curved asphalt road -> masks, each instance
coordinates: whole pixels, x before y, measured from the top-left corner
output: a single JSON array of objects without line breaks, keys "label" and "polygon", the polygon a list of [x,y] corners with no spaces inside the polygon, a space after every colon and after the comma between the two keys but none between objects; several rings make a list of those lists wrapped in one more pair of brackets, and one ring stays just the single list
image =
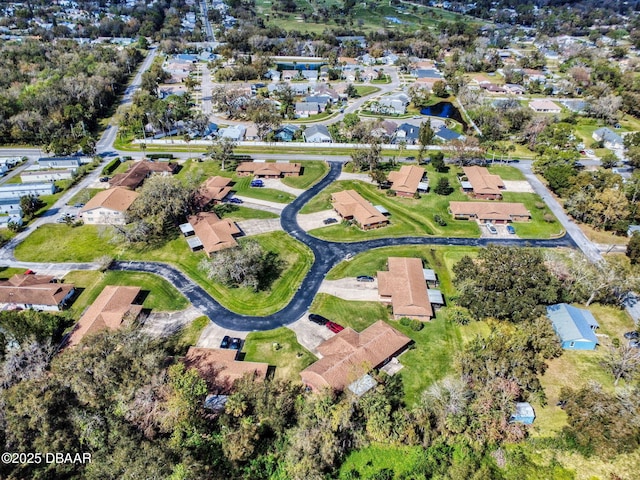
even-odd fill
[{"label": "curved asphalt road", "polygon": [[323,189],[338,178],[342,166],[341,162],[329,162],[330,171],[321,181],[299,196],[283,210],[281,217],[281,225],[286,232],[309,247],[313,252],[315,261],[288,305],[276,313],[262,317],[242,315],[230,311],[221,305],[204,290],[176,268],[166,264],[151,262],[114,262],[110,268],[116,270],[140,271],[154,273],[167,279],[199,309],[219,326],[230,329],[247,331],[268,330],[289,324],[297,320],[308,311],[312,301],[328,271],[345,258],[346,254],[355,254],[375,248],[402,245],[487,246],[490,243],[515,246],[548,247],[577,247],[572,238],[566,235],[562,238],[545,240],[448,238],[438,237],[420,237],[386,238],[350,243],[329,242],[309,235],[299,227],[296,217],[302,206]]}]

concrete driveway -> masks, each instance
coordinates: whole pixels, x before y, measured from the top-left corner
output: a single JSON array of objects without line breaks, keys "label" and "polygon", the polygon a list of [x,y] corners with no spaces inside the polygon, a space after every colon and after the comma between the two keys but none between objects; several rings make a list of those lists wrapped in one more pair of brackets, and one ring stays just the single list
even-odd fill
[{"label": "concrete driveway", "polygon": [[322,211],[309,214],[298,214],[296,218],[299,226],[305,231],[308,231],[313,229],[320,228],[327,226],[323,223],[326,219],[330,218],[334,218],[339,221],[331,225],[334,225],[340,222],[340,218],[337,213],[332,209]]},{"label": "concrete driveway", "polygon": [[358,301],[379,301],[377,278],[372,282],[358,282],[353,276],[341,279],[335,280],[324,280],[319,288],[318,292],[332,295],[345,300]]},{"label": "concrete driveway", "polygon": [[368,174],[364,173],[353,173],[341,172],[337,180],[357,180],[372,184],[375,183]]},{"label": "concrete driveway", "polygon": [[287,326],[290,329],[296,334],[297,339],[300,344],[319,358],[322,358],[322,355],[318,353],[317,348],[321,343],[336,335],[326,327],[314,323],[308,320],[308,311],[303,317]]},{"label": "concrete driveway", "polygon": [[152,311],[146,319],[142,328],[143,332],[153,337],[167,337],[177,332],[199,317],[204,314],[192,305],[185,310],[176,312],[156,312]]},{"label": "concrete driveway", "polygon": [[243,196],[237,195],[233,196],[242,200],[244,206],[251,208],[268,211],[279,214],[287,205],[282,203],[274,202]]},{"label": "concrete driveway", "polygon": [[244,340],[249,332],[229,329],[221,327],[215,323],[211,322],[205,328],[202,332],[196,344],[197,347],[210,348],[219,348],[222,340],[224,336],[237,337]]},{"label": "concrete driveway", "polygon": [[264,183],[264,188],[270,188],[275,189],[289,193],[297,197],[305,191],[304,189],[299,189],[291,187],[285,184],[279,179],[262,179]]},{"label": "concrete driveway", "polygon": [[525,180],[516,181],[502,180],[505,186],[505,190],[510,192],[527,193],[535,193],[534,189],[529,182]]},{"label": "concrete driveway", "polygon": [[252,219],[236,222],[236,223],[246,236],[257,235],[259,234],[282,230],[282,227],[279,219]]}]

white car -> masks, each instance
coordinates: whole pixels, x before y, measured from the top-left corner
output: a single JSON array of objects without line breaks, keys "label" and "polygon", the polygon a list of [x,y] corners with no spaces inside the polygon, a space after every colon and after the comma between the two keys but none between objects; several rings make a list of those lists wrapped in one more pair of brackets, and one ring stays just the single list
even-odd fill
[{"label": "white car", "polygon": [[496,234],[498,233],[496,227],[490,222],[486,222],[485,225],[490,233],[492,234]]}]

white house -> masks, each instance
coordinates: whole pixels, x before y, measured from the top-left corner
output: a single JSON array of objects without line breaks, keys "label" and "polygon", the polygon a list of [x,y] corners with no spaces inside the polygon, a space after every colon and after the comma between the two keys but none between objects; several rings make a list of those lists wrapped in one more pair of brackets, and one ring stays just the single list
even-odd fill
[{"label": "white house", "polygon": [[241,141],[244,139],[246,131],[246,127],[242,125],[233,125],[225,128],[220,129],[218,134],[220,138],[228,138],[234,141]]},{"label": "white house", "polygon": [[322,125],[313,125],[304,130],[303,137],[306,143],[332,143],[332,138],[326,126]]},{"label": "white house", "polygon": [[37,165],[39,169],[76,169],[82,164],[81,157],[44,157],[38,159]]},{"label": "white house", "polygon": [[406,113],[406,109],[411,100],[405,93],[396,93],[386,96],[380,97],[378,102],[371,103],[370,110],[374,112],[396,114],[402,115]]},{"label": "white house", "polygon": [[32,183],[30,184],[24,183],[18,184],[7,184],[0,186],[0,199],[19,198],[24,196],[33,195],[37,196],[44,195],[50,195],[55,193],[55,185],[52,183]]},{"label": "white house", "polygon": [[536,112],[541,113],[561,113],[561,107],[552,101],[544,99],[537,99],[529,102],[529,107]]},{"label": "white house", "polygon": [[57,170],[24,171],[20,176],[23,183],[53,182],[59,180],[70,180],[73,176],[74,170],[68,169],[61,169]]},{"label": "white house", "polygon": [[603,142],[604,147],[610,149],[621,149],[624,145],[622,137],[610,129],[606,127],[602,127],[594,131],[592,135],[593,139],[599,142]]}]

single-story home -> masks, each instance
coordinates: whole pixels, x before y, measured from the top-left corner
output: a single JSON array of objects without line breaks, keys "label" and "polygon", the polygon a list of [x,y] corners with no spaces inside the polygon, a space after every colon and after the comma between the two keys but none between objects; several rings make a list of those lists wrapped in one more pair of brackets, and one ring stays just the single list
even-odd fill
[{"label": "single-story home", "polygon": [[333,207],[340,217],[346,220],[352,220],[360,226],[364,230],[382,227],[388,225],[389,221],[387,217],[366,200],[358,193],[354,190],[345,190],[331,194]]},{"label": "single-story home", "polygon": [[0,199],[11,199],[16,198],[18,199],[22,197],[31,195],[35,196],[46,195],[51,195],[55,193],[56,189],[54,183],[20,183],[18,184],[5,184],[0,186]]},{"label": "single-story home", "polygon": [[255,379],[260,380],[264,380],[267,375],[269,365],[266,363],[243,361],[237,361],[237,351],[232,349],[225,349],[194,347],[193,346],[188,349],[186,356],[182,360],[186,367],[195,369],[207,384],[209,392],[214,392],[219,394],[232,392],[234,383],[245,375],[250,375]]},{"label": "single-story home", "polygon": [[5,309],[29,309],[47,311],[60,311],[65,307],[67,302],[71,299],[75,291],[74,285],[54,282],[54,277],[46,275],[20,275],[16,274],[7,280],[0,281],[0,308]]},{"label": "single-story home", "polygon": [[275,137],[279,140],[285,142],[289,142],[293,141],[295,134],[299,131],[300,127],[296,125],[286,124],[276,131]]},{"label": "single-story home", "polygon": [[537,99],[533,100],[529,103],[529,107],[536,112],[541,113],[561,113],[561,107],[552,101],[544,99]]},{"label": "single-story home", "polygon": [[105,286],[100,294],[84,313],[67,338],[66,345],[72,347],[80,343],[84,337],[107,329],[116,330],[120,328],[125,320],[134,321],[138,318],[143,308],[139,300],[141,288],[132,286]]},{"label": "single-story home", "polygon": [[562,349],[583,350],[594,350],[599,342],[596,336],[595,331],[599,326],[593,315],[589,310],[576,308],[565,303],[547,306],[547,317],[551,320],[553,328],[559,337],[562,344]]},{"label": "single-story home", "polygon": [[332,143],[332,138],[326,126],[324,125],[312,125],[306,129],[303,133],[303,137],[306,143]]},{"label": "single-story home", "polygon": [[301,372],[302,383],[315,392],[320,392],[326,389],[339,391],[356,382],[370,371],[384,365],[404,351],[412,340],[383,321],[378,321],[359,333],[348,327],[319,345],[316,349],[323,357]]},{"label": "single-story home", "polygon": [[198,192],[197,197],[198,204],[203,208],[212,203],[219,203],[230,193],[232,189],[231,185],[232,181],[230,178],[218,176],[214,176],[209,178],[203,183]]},{"label": "single-story home", "polygon": [[462,167],[467,180],[461,182],[463,192],[471,193],[474,198],[489,200],[498,200],[502,199],[502,190],[506,189],[503,181],[498,175],[490,174],[487,168],[478,166]]},{"label": "single-story home", "polygon": [[434,134],[434,138],[444,143],[449,142],[455,140],[465,140],[466,136],[457,132],[446,127],[443,126],[436,130]]},{"label": "single-story home", "polygon": [[81,157],[43,157],[38,159],[37,163],[37,167],[44,170],[55,169],[70,169],[75,171],[82,164]]},{"label": "single-story home", "polygon": [[404,317],[422,321],[429,321],[435,316],[430,300],[424,275],[422,260],[418,258],[388,257],[388,271],[377,271],[378,291],[382,302],[391,304],[393,312],[393,318],[398,320]]},{"label": "single-story home", "polygon": [[322,110],[320,105],[315,102],[296,102],[295,107],[295,113],[296,117],[303,118],[307,118],[310,116],[319,114]]},{"label": "single-story home", "polygon": [[248,176],[252,175],[258,178],[280,178],[292,176],[300,176],[302,172],[302,167],[300,163],[291,163],[287,161],[266,162],[264,161],[253,161],[240,163],[236,169],[236,174],[239,176]]},{"label": "single-story home", "polygon": [[388,174],[388,180],[392,183],[391,188],[395,191],[397,195],[407,197],[413,197],[419,189],[419,186],[425,173],[425,169],[415,166],[410,166],[406,165],[401,167],[399,171],[393,171]]},{"label": "single-story home", "polygon": [[228,138],[234,141],[241,141],[244,139],[246,132],[246,127],[242,125],[233,125],[219,130],[218,133],[219,138]]},{"label": "single-story home", "polygon": [[222,219],[212,212],[203,212],[187,217],[188,222],[179,226],[185,237],[192,251],[202,250],[210,257],[212,253],[231,247],[237,246],[236,236],[240,235],[241,231],[233,221],[226,219]]},{"label": "single-story home", "polygon": [[92,198],[81,208],[80,213],[85,224],[125,225],[126,221],[126,212],[131,206],[139,194],[124,187],[116,187],[104,190],[98,193]]},{"label": "single-story home", "polygon": [[418,143],[419,133],[420,127],[418,126],[407,123],[402,123],[404,124],[399,125],[395,133],[394,139],[393,143],[398,144],[402,142],[408,145],[413,145]]},{"label": "single-story home", "polygon": [[593,139],[599,142],[603,142],[604,147],[610,149],[620,149],[624,147],[624,145],[622,137],[610,129],[606,127],[602,127],[594,131],[592,135]]},{"label": "single-story home", "polygon": [[531,215],[524,205],[520,203],[473,202],[450,202],[449,206],[449,210],[455,219],[460,220],[470,220],[475,219],[482,223],[487,222],[493,222],[499,224],[504,224],[512,222],[525,222],[531,220]]},{"label": "single-story home", "polygon": [[406,109],[410,102],[410,98],[405,93],[396,93],[380,97],[377,102],[372,102],[370,106],[370,111],[385,114],[394,114],[403,115],[406,113]]},{"label": "single-story home", "polygon": [[50,170],[24,171],[20,174],[20,178],[23,183],[29,183],[52,182],[60,180],[69,180],[73,178],[74,172],[76,170],[68,169],[58,169],[54,170]]},{"label": "single-story home", "polygon": [[159,162],[143,160],[134,164],[127,172],[114,175],[109,181],[109,187],[122,187],[134,190],[139,187],[143,183],[145,179],[155,173],[165,175],[170,175],[175,173],[178,168],[177,164],[170,162]]}]

